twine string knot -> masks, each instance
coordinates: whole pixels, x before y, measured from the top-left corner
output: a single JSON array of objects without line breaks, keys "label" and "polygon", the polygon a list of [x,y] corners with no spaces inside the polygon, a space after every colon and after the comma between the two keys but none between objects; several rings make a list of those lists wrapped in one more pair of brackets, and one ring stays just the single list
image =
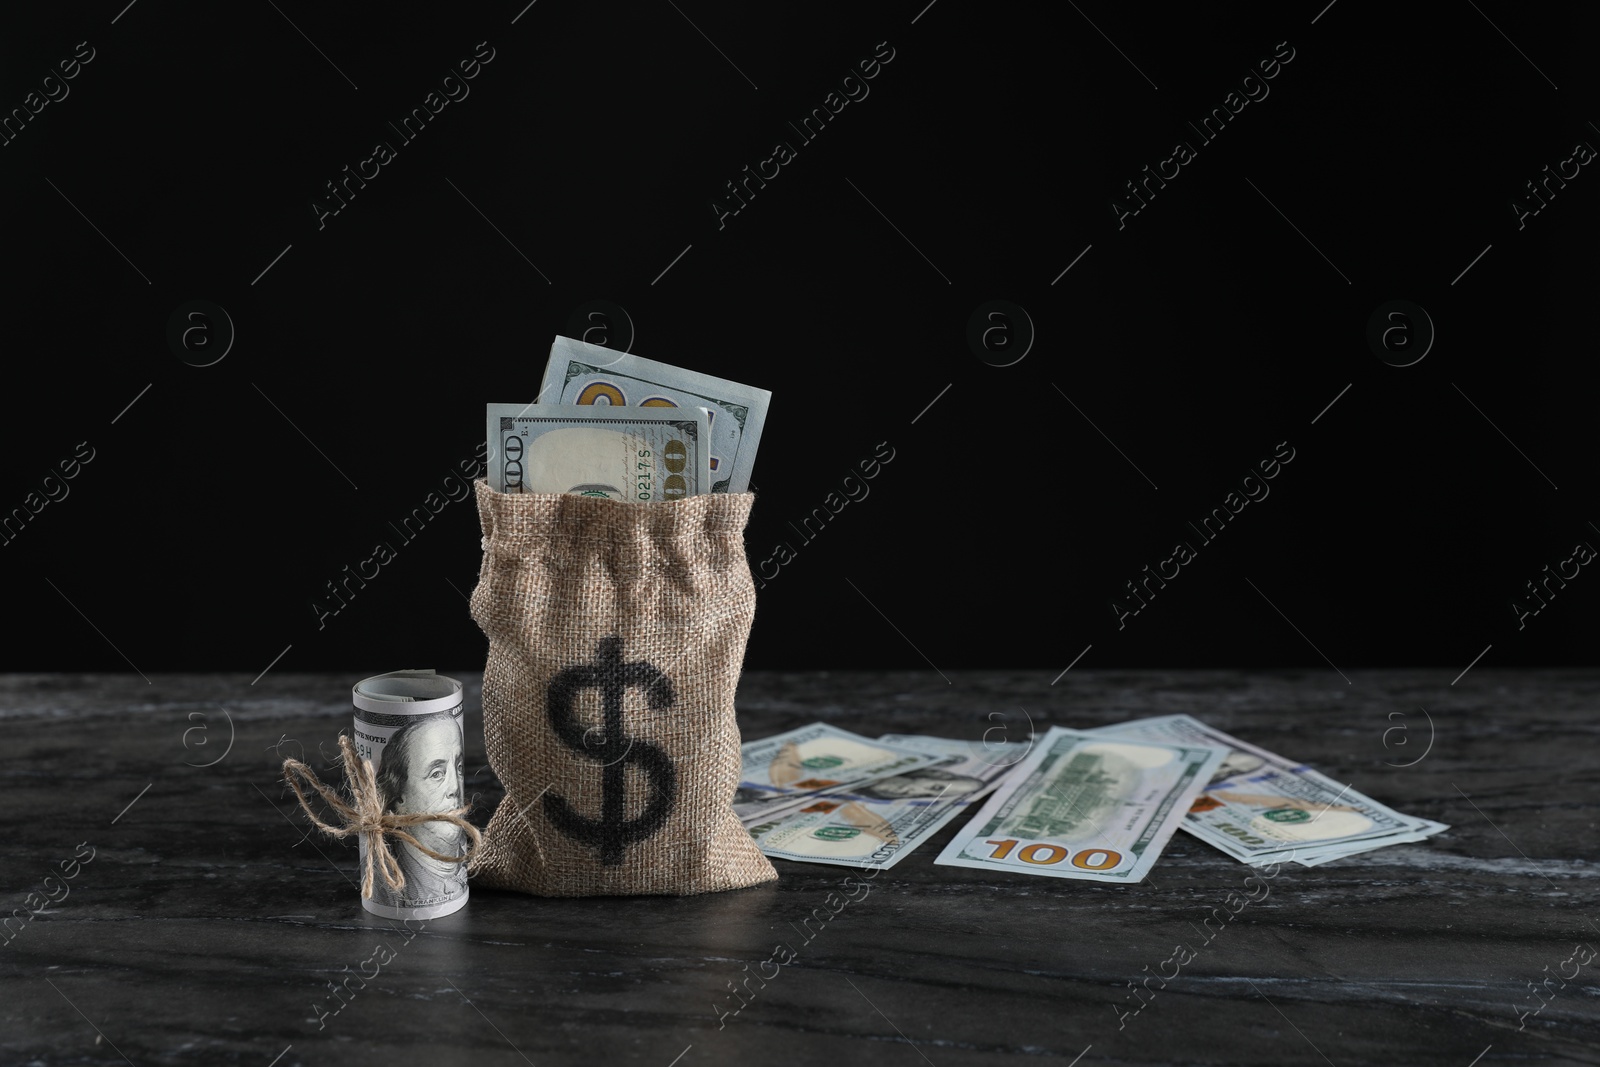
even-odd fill
[{"label": "twine string knot", "polygon": [[[390,889],[397,892],[405,887],[405,877],[388,841],[391,835],[436,860],[449,863],[467,863],[482,841],[480,831],[463,817],[471,809],[469,804],[449,811],[401,814],[386,811],[371,763],[359,756],[349,735],[340,734],[339,741],[345,779],[352,799],[347,803],[337,792],[325,785],[308,765],[294,758],[285,759],[282,769],[285,781],[292,788],[312,823],[325,833],[338,839],[360,834],[367,844],[361,891],[363,899],[371,899],[376,868]],[[441,854],[419,841],[407,828],[434,821],[452,824],[465,832],[471,842],[460,856]],[[313,810],[301,783],[310,784],[342,822],[339,826],[326,822]]]}]

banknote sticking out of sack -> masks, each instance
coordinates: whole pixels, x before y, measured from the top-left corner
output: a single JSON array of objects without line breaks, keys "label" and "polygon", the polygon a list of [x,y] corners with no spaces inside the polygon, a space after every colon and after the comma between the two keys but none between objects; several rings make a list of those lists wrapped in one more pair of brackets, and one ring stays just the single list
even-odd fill
[{"label": "banknote sticking out of sack", "polygon": [[507,791],[470,866],[476,885],[548,896],[690,894],[751,886],[778,877],[732,809],[742,769],[734,697],[756,601],[742,534],[754,499],[748,492],[695,495],[680,500],[640,503],[568,493],[502,493],[481,480],[475,485],[485,551],[470,611],[490,641],[482,697],[487,757]]}]

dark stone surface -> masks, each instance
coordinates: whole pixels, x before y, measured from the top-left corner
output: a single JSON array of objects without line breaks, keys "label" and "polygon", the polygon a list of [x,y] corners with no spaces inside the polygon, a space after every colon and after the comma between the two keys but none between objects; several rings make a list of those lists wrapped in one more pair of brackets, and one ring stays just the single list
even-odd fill
[{"label": "dark stone surface", "polygon": [[[706,897],[555,900],[476,890],[465,910],[412,936],[358,908],[354,845],[312,836],[277,773],[282,756],[303,754],[328,777],[335,735],[349,724],[348,686],[381,668],[342,676],[101,676],[17,675],[0,678],[7,850],[0,910],[20,909],[83,841],[95,849],[61,901],[11,931],[0,949],[0,1064],[647,1064],[1013,1064],[1044,1058],[1067,1064],[1403,1064],[1600,1063],[1600,958],[1569,979],[1519,1033],[1518,1012],[1537,1006],[1528,984],[1556,974],[1580,943],[1600,947],[1596,844],[1600,671],[1472,672],[1452,687],[1450,671],[1321,672],[1070,672],[1052,687],[1049,673],[887,674],[747,674],[740,685],[741,728],[749,738],[819,719],[860,731],[1023,738],[1031,725],[1091,725],[1180,710],[1314,766],[1402,810],[1452,824],[1443,836],[1309,869],[1290,865],[1134,1017],[1128,983],[1156,970],[1251,870],[1180,832],[1143,885],[1111,886],[932,865],[956,824],[910,856],[805,941],[795,929],[853,871],[778,861],[779,883]],[[468,683],[469,779],[483,820],[501,792],[483,757],[476,674],[450,671]],[[728,984],[752,975],[781,940],[798,952],[735,1016]],[[382,941],[395,955],[336,1015],[327,983],[356,971]]]}]

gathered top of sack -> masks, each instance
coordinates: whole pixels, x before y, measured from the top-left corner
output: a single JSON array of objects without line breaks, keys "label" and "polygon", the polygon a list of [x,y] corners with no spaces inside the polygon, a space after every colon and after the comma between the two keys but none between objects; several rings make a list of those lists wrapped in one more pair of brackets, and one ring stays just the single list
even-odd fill
[{"label": "gathered top of sack", "polygon": [[755,498],[752,493],[695,495],[679,501],[642,504],[564,493],[499,493],[480,481],[477,502],[483,533],[483,550],[523,555],[531,544],[559,539],[613,543],[621,549],[633,548],[640,554],[676,550],[699,553],[718,543],[735,546],[742,555],[742,535]]}]

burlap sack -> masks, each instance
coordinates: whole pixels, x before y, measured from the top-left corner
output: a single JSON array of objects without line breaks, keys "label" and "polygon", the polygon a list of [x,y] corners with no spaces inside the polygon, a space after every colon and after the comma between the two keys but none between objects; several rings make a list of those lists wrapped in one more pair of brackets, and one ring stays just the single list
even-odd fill
[{"label": "burlap sack", "polygon": [[730,805],[742,771],[734,698],[754,609],[754,588],[741,537],[754,497],[750,494],[699,495],[675,502],[631,503],[567,494],[503,494],[476,482],[484,555],[470,611],[490,641],[482,698],[487,755],[506,791],[471,865],[476,884],[549,896],[687,894],[743,887],[775,879],[777,873],[740,824]]}]

